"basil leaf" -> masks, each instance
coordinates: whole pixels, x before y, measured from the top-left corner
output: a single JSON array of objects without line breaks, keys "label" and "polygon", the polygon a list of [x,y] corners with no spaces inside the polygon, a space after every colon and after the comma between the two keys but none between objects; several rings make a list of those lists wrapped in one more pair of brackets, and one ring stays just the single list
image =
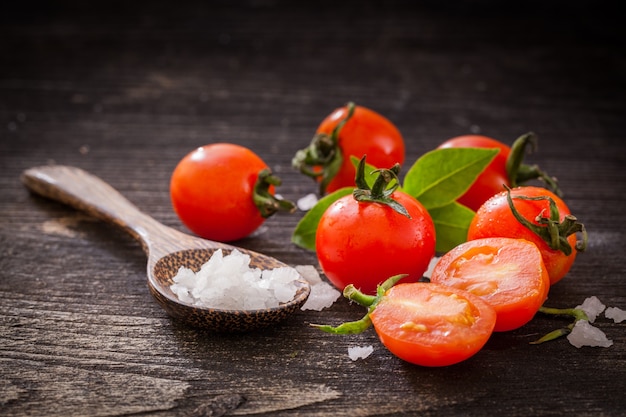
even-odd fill
[{"label": "basil leaf", "polygon": [[452,203],[469,189],[480,173],[484,170],[499,151],[499,149],[471,148],[445,148],[431,151],[420,157],[409,170],[404,179],[403,190],[417,199],[429,210],[435,208],[443,207]]},{"label": "basil leaf", "polygon": [[448,251],[467,240],[467,235],[470,224],[475,215],[474,211],[458,203],[454,202],[445,206],[428,210],[435,225],[436,235],[436,252],[443,253]]},{"label": "basil leaf", "polygon": [[315,251],[315,240],[318,223],[326,210],[331,204],[340,198],[353,192],[354,188],[352,187],[344,187],[320,199],[314,207],[306,213],[296,226],[291,239],[296,245],[308,250]]}]

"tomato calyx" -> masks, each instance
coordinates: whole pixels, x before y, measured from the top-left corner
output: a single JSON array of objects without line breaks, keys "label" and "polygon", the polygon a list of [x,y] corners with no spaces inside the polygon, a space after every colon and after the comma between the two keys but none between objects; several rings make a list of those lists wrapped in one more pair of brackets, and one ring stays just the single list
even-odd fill
[{"label": "tomato calyx", "polygon": [[548,200],[550,212],[549,216],[544,216],[544,209],[536,216],[535,220],[538,224],[532,223],[518,212],[512,200],[510,188],[505,186],[507,193],[507,200],[513,216],[524,226],[533,232],[543,240],[553,250],[559,250],[567,256],[571,254],[573,249],[567,239],[568,236],[580,232],[582,235],[582,240],[576,240],[575,250],[581,252],[586,249],[588,238],[586,230],[583,224],[577,221],[576,217],[570,214],[566,215],[562,221],[560,221],[560,214],[555,201],[551,197],[547,196],[528,197],[526,196],[516,196],[515,199],[524,200]]},{"label": "tomato calyx", "polygon": [[376,296],[368,295],[361,292],[352,284],[345,287],[343,291],[343,296],[348,299],[368,308],[367,312],[363,318],[359,320],[350,322],[346,322],[338,326],[311,324],[311,326],[328,333],[345,335],[346,334],[356,334],[361,333],[367,329],[372,325],[370,315],[383,298],[387,290],[394,286],[394,285],[408,274],[399,274],[389,278],[377,287],[377,292]]},{"label": "tomato calyx", "polygon": [[253,191],[253,200],[263,218],[267,218],[279,211],[284,211],[292,213],[296,210],[296,205],[290,201],[278,198],[271,193],[270,192],[270,186],[279,186],[282,182],[280,178],[272,174],[272,173],[267,167],[259,172]]},{"label": "tomato calyx", "polygon": [[333,130],[330,135],[326,133],[317,133],[313,138],[309,146],[296,152],[295,156],[292,160],[292,166],[297,169],[303,174],[315,179],[320,179],[319,190],[320,195],[324,195],[327,187],[330,182],[337,174],[343,162],[343,155],[339,143],[339,133],[343,127],[353,115],[355,110],[356,106],[352,101],[347,104],[347,113],[345,118],[341,120]]},{"label": "tomato calyx", "polygon": [[523,164],[524,153],[529,145],[531,151],[536,151],[538,144],[538,139],[536,133],[529,132],[522,135],[515,140],[511,147],[511,151],[506,161],[506,172],[512,187],[515,187],[533,179],[538,179],[546,183],[549,189],[561,198],[562,193],[558,185],[556,178],[549,175],[543,171],[536,165]]},{"label": "tomato calyx", "polygon": [[[365,163],[366,155],[364,155],[359,162],[356,175],[355,182],[357,187],[353,192],[353,197],[359,202],[377,203],[386,205],[390,207],[395,211],[405,216],[410,219],[411,217],[405,207],[400,203],[392,198],[392,194],[399,186],[399,181],[398,176],[401,166],[397,163],[389,169],[377,169],[370,172],[373,174],[379,174],[371,188],[365,179]],[[389,188],[389,184],[395,179],[395,184]]]},{"label": "tomato calyx", "polygon": [[559,309],[542,306],[538,311],[544,314],[559,316],[569,316],[574,318],[574,321],[568,326],[553,331],[545,335],[539,339],[529,343],[532,344],[539,344],[557,339],[570,333],[579,320],[590,321],[584,310],[577,308],[573,308]]}]

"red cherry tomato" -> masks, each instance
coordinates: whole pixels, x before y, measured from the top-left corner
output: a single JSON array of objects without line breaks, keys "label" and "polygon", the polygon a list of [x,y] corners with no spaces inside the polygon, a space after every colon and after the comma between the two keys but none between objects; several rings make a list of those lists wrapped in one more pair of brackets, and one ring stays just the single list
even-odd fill
[{"label": "red cherry tomato", "polygon": [[399,274],[408,274],[407,280],[415,281],[421,278],[435,252],[435,231],[433,222],[427,211],[415,198],[401,191],[394,191],[391,197],[406,208],[410,215],[410,219],[387,205],[369,202],[359,202],[351,195],[344,196],[329,206],[322,216],[318,225],[316,235],[316,250],[320,265],[330,281],[341,290],[350,283],[366,294],[375,294],[377,286],[391,276]]},{"label": "red cherry tomato", "polygon": [[492,333],[496,320],[496,314],[492,307],[479,297],[457,288],[431,283],[411,283],[397,285],[389,289],[369,315],[372,323],[381,341],[390,352],[408,362],[424,366],[446,366],[460,362],[476,354],[485,344]]},{"label": "red cherry tomato", "polygon": [[[560,236],[563,241],[556,239],[557,243],[562,243],[559,247],[552,248],[549,244],[551,237],[541,236],[524,225],[516,218],[509,204],[506,191],[496,194],[488,200],[479,209],[470,225],[468,233],[468,240],[472,240],[490,237],[506,237],[523,239],[533,242],[541,252],[544,263],[550,277],[551,284],[554,284],[563,278],[570,269],[575,259],[578,250],[583,250],[586,239],[583,226],[572,217],[565,221],[571,214],[567,205],[557,196],[552,192],[544,188],[531,186],[513,188],[510,192],[513,205],[520,216],[540,231],[547,233],[552,229],[546,224],[540,224],[538,218],[548,219],[551,215],[550,200],[554,202],[555,217],[552,222],[558,222],[561,229],[565,225],[570,224],[569,230],[560,230]],[[578,244],[576,232],[583,231],[583,245]],[[568,246],[571,253],[566,254]]]},{"label": "red cherry tomato", "polygon": [[[172,175],[170,185],[171,200],[175,211],[181,220],[191,231],[204,238],[219,241],[232,241],[248,236],[264,222],[265,218],[253,199],[255,188],[260,172],[269,169],[263,160],[249,149],[238,145],[226,143],[217,143],[200,147],[188,154],[179,162]],[[267,189],[267,193],[273,194],[274,187],[270,185]]]},{"label": "red cherry tomato", "polygon": [[475,211],[488,199],[495,194],[499,193],[504,189],[504,185],[509,186],[511,185],[506,168],[506,163],[511,151],[510,147],[496,140],[489,137],[478,135],[465,135],[450,139],[441,144],[438,148],[465,148],[469,147],[484,148],[498,148],[500,151],[486,168],[477,178],[473,184],[457,201]]},{"label": "red cherry tomato", "polygon": [[496,237],[474,240],[463,243],[443,255],[436,265],[431,276],[431,282],[450,286],[468,291],[484,299],[498,313],[494,331],[509,331],[520,327],[530,321],[546,300],[550,285],[550,280],[539,250],[536,245],[526,240]]},{"label": "red cherry tomato", "polygon": [[[308,148],[299,152],[294,159],[293,164],[304,173],[313,177],[322,182],[320,192],[322,194],[329,193],[344,187],[354,187],[356,170],[349,157],[353,156],[360,159],[367,154],[368,163],[378,168],[391,166],[396,163],[403,164],[405,157],[405,145],[402,135],[394,124],[382,115],[370,109],[350,103],[349,105],[336,109],[322,121],[317,130],[316,135]],[[341,159],[336,159],[339,154]]]}]

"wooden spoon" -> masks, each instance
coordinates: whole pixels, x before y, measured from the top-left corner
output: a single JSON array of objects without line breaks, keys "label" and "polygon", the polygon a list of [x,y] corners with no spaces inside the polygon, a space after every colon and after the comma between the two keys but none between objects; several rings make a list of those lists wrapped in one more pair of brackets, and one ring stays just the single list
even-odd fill
[{"label": "wooden spoon", "polygon": [[99,178],[75,167],[52,165],[32,168],[22,172],[21,181],[33,192],[69,205],[100,219],[116,224],[140,241],[148,259],[147,266],[148,286],[152,294],[164,310],[172,316],[194,326],[221,332],[240,332],[261,328],[281,321],[302,306],[310,294],[310,284],[301,277],[297,282],[299,288],[294,299],[275,308],[255,310],[226,310],[214,308],[203,308],[183,302],[169,289],[180,266],[184,266],[196,271],[209,259],[215,250],[222,249],[225,255],[234,249],[251,256],[250,266],[262,269],[270,269],[287,266],[277,259],[249,250],[222,243],[199,238],[185,234],[160,223],[141,211],[117,191]]}]

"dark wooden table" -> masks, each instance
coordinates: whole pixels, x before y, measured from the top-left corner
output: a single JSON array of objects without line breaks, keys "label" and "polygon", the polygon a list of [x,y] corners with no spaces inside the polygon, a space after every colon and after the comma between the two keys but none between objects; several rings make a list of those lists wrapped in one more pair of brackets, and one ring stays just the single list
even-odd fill
[{"label": "dark wooden table", "polygon": [[[529,159],[559,178],[570,208],[589,229],[589,250],[579,257],[568,277],[550,290],[550,306],[571,308],[593,294],[607,305],[626,309],[625,243],[626,127],[626,48],[621,16],[614,3],[586,1],[528,2],[505,6],[486,1],[449,2],[295,2],[270,0],[241,2],[20,2],[3,6],[0,15],[0,374],[0,414],[21,416],[188,415],[291,415],[618,416],[626,412],[626,326],[601,317],[596,323],[615,344],[609,348],[575,348],[564,339],[538,346],[528,343],[567,322],[539,315],[520,330],[494,335],[479,355],[448,368],[422,368],[402,362],[384,349],[372,330],[357,336],[330,336],[308,326],[312,322],[338,323],[360,317],[364,311],[342,299],[324,312],[303,311],[278,326],[244,335],[217,335],[191,328],[170,319],[151,297],[146,286],[145,257],[139,244],[125,233],[67,207],[30,194],[18,180],[23,169],[46,164],[75,165],[103,178],[148,214],[167,225],[186,232],[169,202],[169,177],[178,160],[195,147],[214,142],[232,142],[251,147],[283,178],[280,194],[293,201],[315,190],[314,184],[291,169],[290,161],[295,151],[307,145],[318,123],[332,110],[350,100],[375,109],[396,123],[406,138],[408,163],[449,137],[476,131],[509,142],[530,129],[540,136],[540,150]],[[290,244],[290,235],[303,213],[273,216],[257,234],[236,243],[277,257],[290,265],[316,264],[316,255]],[[374,345],[374,353],[365,360],[349,360],[348,347]]]}]

